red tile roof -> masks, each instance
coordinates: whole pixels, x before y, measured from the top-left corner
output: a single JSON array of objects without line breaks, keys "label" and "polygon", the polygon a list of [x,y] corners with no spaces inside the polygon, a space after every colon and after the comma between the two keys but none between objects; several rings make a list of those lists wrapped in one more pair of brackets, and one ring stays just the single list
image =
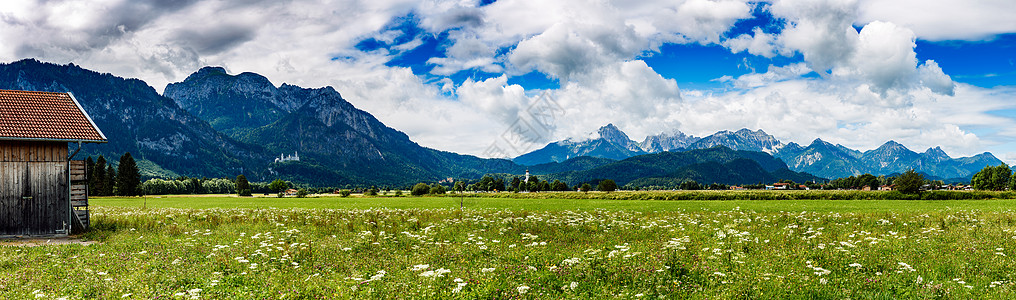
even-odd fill
[{"label": "red tile roof", "polygon": [[95,125],[73,97],[67,93],[4,90],[0,90],[0,140],[49,140],[75,142],[106,142],[106,138]]}]

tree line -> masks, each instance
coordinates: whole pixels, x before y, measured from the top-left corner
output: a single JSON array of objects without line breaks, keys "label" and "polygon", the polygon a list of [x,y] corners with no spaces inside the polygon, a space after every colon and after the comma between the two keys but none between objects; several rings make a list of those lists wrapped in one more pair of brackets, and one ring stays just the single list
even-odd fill
[{"label": "tree line", "polygon": [[943,181],[936,181],[926,180],[923,175],[911,169],[897,176],[876,176],[867,173],[862,175],[839,178],[831,180],[828,184],[822,185],[822,189],[830,190],[837,189],[843,190],[860,189],[867,186],[872,190],[877,190],[882,186],[891,186],[893,190],[896,190],[901,192],[910,194],[919,192],[924,185],[935,186],[941,186]]},{"label": "tree line", "polygon": [[115,169],[112,164],[108,163],[104,156],[100,155],[94,162],[90,156],[85,161],[86,175],[89,188],[89,194],[95,196],[140,196],[142,193],[140,182],[140,174],[137,166],[129,151],[120,157],[118,166]]},{"label": "tree line", "polygon": [[971,180],[971,184],[974,189],[983,190],[1001,191],[1006,189],[1016,191],[1016,176],[1014,176],[1011,168],[1007,164],[1003,163],[1001,165],[995,166],[987,166],[980,171],[974,174]]},{"label": "tree line", "polygon": [[487,175],[472,183],[467,180],[462,180],[456,181],[453,190],[458,191],[468,191],[491,192],[497,191],[520,192],[562,191],[574,191],[580,188],[580,186],[571,186],[559,180],[550,181],[544,180],[540,180],[536,175],[530,175],[527,182],[524,176],[519,176],[511,177],[511,180],[506,180],[502,178],[495,178],[489,175]]},{"label": "tree line", "polygon": [[[580,191],[587,192],[592,189],[591,185],[587,183],[570,187],[566,183],[556,180],[552,182],[545,180],[541,180],[535,176],[530,176],[528,182],[524,181],[523,177],[514,177],[509,181],[506,182],[503,178],[495,178],[489,175],[487,175],[472,183],[467,180],[462,180],[456,181],[448,188],[439,183],[430,184],[422,183],[418,183],[410,188],[410,193],[417,196],[427,194],[444,194],[449,190],[457,192],[469,191],[480,192],[500,192],[504,191],[515,192],[573,191]],[[597,181],[597,190],[602,191],[611,192],[617,189],[616,183],[610,179],[606,179]]]}]

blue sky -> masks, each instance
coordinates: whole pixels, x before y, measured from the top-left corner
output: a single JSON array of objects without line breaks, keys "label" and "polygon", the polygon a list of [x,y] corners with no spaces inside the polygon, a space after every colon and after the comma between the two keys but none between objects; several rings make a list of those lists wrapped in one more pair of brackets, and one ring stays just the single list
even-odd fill
[{"label": "blue sky", "polygon": [[[639,142],[648,135],[677,131],[702,137],[720,130],[761,129],[783,141],[807,144],[817,138],[864,151],[893,139],[916,151],[940,145],[951,156],[966,156],[988,151],[1011,163],[1016,162],[1016,13],[1007,1],[881,0],[788,0],[766,1],[710,0],[624,1],[411,1],[407,0],[250,2],[241,0],[139,1],[28,0],[0,5],[0,61],[12,61],[29,57],[57,63],[73,63],[101,72],[143,79],[158,90],[207,65],[225,66],[232,73],[253,72],[265,75],[277,85],[288,83],[308,87],[333,86],[350,102],[427,147],[489,157],[491,146],[526,151],[563,138],[586,138],[599,127],[612,122]],[[535,122],[531,106],[550,100],[559,108],[539,131],[523,131],[513,124]],[[527,143],[506,145],[505,133],[525,134]]]},{"label": "blue sky", "polygon": [[[804,61],[802,55],[766,57],[743,53],[732,53],[728,48],[715,44],[698,44],[664,43],[657,49],[647,51],[635,57],[644,61],[659,74],[676,80],[679,86],[698,89],[722,89],[726,86],[717,79],[725,75],[735,77],[757,71],[755,68],[764,68],[771,64],[781,66]],[[956,81],[987,88],[1016,83],[1016,37],[1016,33],[996,35],[986,39],[969,41],[961,40],[932,41],[917,39],[915,51],[919,60],[933,60]],[[385,66],[410,68],[414,74],[433,81],[448,78],[459,84],[466,79],[483,80],[503,74],[474,69],[462,70],[453,74],[437,76],[430,73],[436,65],[427,62],[434,57],[446,57],[447,48],[456,42],[449,38],[449,32],[459,30],[455,28],[440,32],[431,32],[419,27],[420,19],[412,12],[403,16],[395,17],[378,32],[397,31],[401,34],[391,41],[379,41],[374,37],[367,36],[357,42],[356,49],[366,52],[382,49],[391,52],[391,59],[385,62]],[[726,38],[732,38],[742,34],[750,34],[754,28],[762,28],[765,33],[777,34],[782,30],[785,20],[775,19],[768,11],[768,3],[753,3],[752,17],[739,20],[722,35]],[[520,85],[527,89],[550,89],[559,87],[558,82],[537,71],[510,77],[508,83]],[[403,50],[394,48],[415,39],[421,40],[421,44],[413,49]],[[501,47],[495,55],[504,55],[510,53],[514,45]],[[856,30],[862,29],[864,24],[854,25]]]}]

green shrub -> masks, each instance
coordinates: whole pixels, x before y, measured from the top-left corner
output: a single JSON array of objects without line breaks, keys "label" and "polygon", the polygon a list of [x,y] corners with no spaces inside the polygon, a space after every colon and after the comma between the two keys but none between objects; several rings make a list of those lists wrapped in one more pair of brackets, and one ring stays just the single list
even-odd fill
[{"label": "green shrub", "polygon": [[429,192],[431,194],[444,194],[446,193],[446,189],[441,185],[437,184],[434,184],[434,185],[430,187]]},{"label": "green shrub", "polygon": [[347,189],[342,189],[344,190],[340,190],[339,193],[342,197],[348,197],[351,193],[351,191]]},{"label": "green shrub", "polygon": [[411,194],[414,196],[420,196],[426,194],[431,190],[430,186],[424,183],[417,183],[419,184],[414,185],[412,189],[411,190]]},{"label": "green shrub", "polygon": [[611,192],[615,191],[617,187],[616,183],[612,180],[611,179],[607,179],[605,180],[601,180],[598,184],[597,190],[601,191],[606,192]]}]

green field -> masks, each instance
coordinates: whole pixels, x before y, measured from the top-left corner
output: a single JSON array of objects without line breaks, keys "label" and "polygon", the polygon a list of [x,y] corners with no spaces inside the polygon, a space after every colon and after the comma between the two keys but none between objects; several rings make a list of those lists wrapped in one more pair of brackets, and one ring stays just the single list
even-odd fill
[{"label": "green field", "polygon": [[589,298],[1013,298],[1016,245],[1016,200],[771,200],[687,201],[425,197],[413,198],[241,198],[221,197],[92,198],[94,227],[85,237],[100,244],[27,247],[0,246],[0,294],[5,298],[119,299],[123,298],[300,299],[393,298]]}]

